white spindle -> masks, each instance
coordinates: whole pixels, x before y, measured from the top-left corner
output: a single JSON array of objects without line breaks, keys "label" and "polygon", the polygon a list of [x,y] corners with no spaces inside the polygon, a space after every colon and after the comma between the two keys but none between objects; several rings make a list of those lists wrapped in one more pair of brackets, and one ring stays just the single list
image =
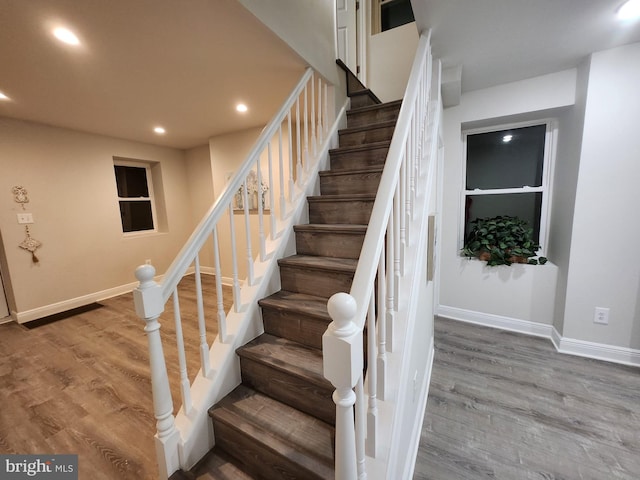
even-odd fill
[{"label": "white spindle", "polygon": [[201,281],[201,274],[200,269],[199,256],[196,254],[195,261],[195,275],[196,295],[198,318],[198,324],[200,340],[200,349],[201,365],[203,373],[207,378],[211,375],[211,371],[209,357],[209,348],[206,337],[206,328],[204,312],[203,295]]},{"label": "white spindle", "polygon": [[253,260],[251,238],[250,211],[249,197],[247,179],[245,179],[243,184],[244,194],[244,213],[245,235],[246,250],[247,272],[247,279],[248,285],[254,285]]},{"label": "white spindle", "polygon": [[[391,257],[391,250],[388,245],[389,241],[387,243],[387,252],[383,251],[380,257],[378,269],[378,310],[379,314],[377,324],[377,335],[378,343],[376,364],[377,362],[377,397],[381,400],[387,400],[386,389],[387,391],[387,384],[386,331],[388,310],[388,306],[393,304],[393,299],[389,300],[387,296],[389,278],[387,277],[386,268],[386,259]],[[392,238],[389,234],[391,229],[387,227],[387,240]],[[391,224],[391,218],[389,218],[389,224]]]},{"label": "white spindle", "polygon": [[357,382],[355,389],[356,398],[355,411],[355,423],[356,445],[356,456],[358,480],[363,480],[367,478],[365,466],[366,448],[365,443],[368,442],[368,438],[366,438],[366,434],[368,426],[367,422],[366,403],[363,381],[364,373],[362,373]]},{"label": "white spindle", "polygon": [[328,102],[327,98],[328,86],[326,83],[323,85],[324,91],[324,107],[323,112],[324,122],[324,132],[325,138],[328,133],[329,126],[328,109]]},{"label": "white spindle", "polygon": [[[295,174],[297,178],[302,177],[302,157],[301,159],[302,151],[302,144],[300,122],[300,97],[296,101],[296,122],[295,120],[296,128],[296,172]],[[294,185],[293,168],[293,161],[290,162],[289,181],[289,198],[290,202],[293,202]]]},{"label": "white spindle", "polygon": [[157,433],[156,438],[156,449],[160,476],[166,478],[179,467],[178,446],[180,435],[176,428],[173,413],[173,404],[160,333],[160,324],[157,320],[164,309],[164,304],[161,287],[153,279],[156,272],[154,267],[150,265],[142,265],[136,269],[135,275],[140,283],[133,293],[137,315],[145,321],[146,325],[144,329],[147,335],[149,352],[152,394]]},{"label": "white spindle", "polygon": [[220,262],[220,255],[217,226],[213,230],[214,258],[217,306],[218,330],[220,341],[225,344],[227,340],[226,325],[226,315],[224,307],[222,284],[222,278]]},{"label": "white spindle", "polygon": [[192,406],[193,408],[190,392],[190,384],[188,376],[185,351],[181,317],[178,293],[178,289],[176,288],[173,294],[173,302],[175,326],[179,368],[180,372],[180,387],[183,409],[187,416],[191,414]]},{"label": "white spindle", "polygon": [[335,480],[354,480],[357,476],[356,442],[354,424],[354,407],[356,396],[353,390],[363,371],[363,358],[362,331],[352,321],[357,311],[357,307],[353,297],[345,293],[337,293],[330,298],[327,306],[332,322],[323,336],[323,359],[324,375],[333,385],[336,389],[333,395],[333,399],[336,405],[335,470]]},{"label": "white spindle", "polygon": [[[309,172],[310,164],[309,155],[309,123],[307,91],[307,85],[305,85],[304,92],[304,115],[303,119],[304,123],[304,150],[303,154],[304,168],[305,175]],[[302,174],[300,174],[299,178],[301,181]]]},{"label": "white spindle", "polygon": [[312,150],[314,159],[317,159],[317,152],[318,146],[317,142],[316,121],[316,111],[315,107],[316,103],[315,90],[315,77],[310,78],[311,88],[311,126],[312,146]]},{"label": "white spindle", "polygon": [[[279,172],[280,194],[280,218],[284,220],[286,212],[285,185],[285,181],[284,174],[285,174],[283,153],[282,146],[282,126],[280,126],[278,135],[279,149]],[[291,116],[290,111],[287,117],[288,122],[289,142],[289,158],[291,158]]]},{"label": "white spindle", "polygon": [[322,101],[323,97],[322,92],[322,82],[321,78],[318,78],[318,126],[317,124],[318,134],[317,132],[318,141],[321,145],[324,141],[324,133],[323,124],[326,120],[323,114],[323,105]]},{"label": "white spindle", "polygon": [[400,231],[399,234],[399,259],[400,275],[404,277],[405,271],[405,255],[407,243],[406,242],[406,192],[407,194],[406,185],[406,163],[407,153],[405,149],[403,153],[403,160],[400,168],[399,187],[399,216],[398,218]]},{"label": "white spindle", "polygon": [[258,195],[257,199],[258,207],[259,236],[260,259],[263,263],[266,259],[266,249],[264,225],[264,208],[263,201],[265,193],[262,190],[262,186],[263,184],[262,179],[261,160],[262,159],[258,158],[257,165],[257,183]]},{"label": "white spindle", "polygon": [[295,192],[295,181],[293,175],[293,141],[291,129],[291,111],[289,111],[289,115],[287,115],[287,134],[288,140],[287,145],[289,148],[289,202],[293,203],[293,199]]},{"label": "white spindle", "polygon": [[268,193],[270,202],[269,202],[271,210],[270,219],[270,234],[271,240],[275,240],[276,236],[276,217],[273,210],[275,205],[274,200],[274,181],[273,176],[272,153],[271,142],[267,143],[268,155],[268,167],[269,185],[269,189]]},{"label": "white spindle", "polygon": [[366,448],[366,454],[375,458],[377,455],[377,447],[378,443],[377,432],[378,424],[377,387],[378,373],[377,375],[376,332],[375,295],[372,293],[370,301],[367,321],[368,373],[368,393],[369,399],[366,420],[367,429]]},{"label": "white spindle", "polygon": [[401,250],[400,231],[401,209],[400,189],[400,185],[398,181],[393,201],[394,203],[394,233],[393,231],[394,238],[393,242],[394,246],[394,253],[393,257],[394,263],[394,277],[395,275],[394,284],[394,311],[398,310],[398,292],[401,274],[401,259],[400,254]]},{"label": "white spindle", "polygon": [[241,310],[240,295],[240,287],[238,277],[237,254],[235,227],[233,204],[229,204],[230,231],[231,246],[232,266],[232,280],[233,284],[232,289],[233,289],[234,309],[236,313]]}]

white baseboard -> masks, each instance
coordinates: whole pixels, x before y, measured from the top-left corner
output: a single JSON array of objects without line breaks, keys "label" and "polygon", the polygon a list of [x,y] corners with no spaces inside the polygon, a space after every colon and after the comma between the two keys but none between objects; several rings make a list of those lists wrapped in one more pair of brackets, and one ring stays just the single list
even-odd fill
[{"label": "white baseboard", "polygon": [[437,309],[437,315],[452,319],[501,329],[546,338],[551,338],[553,326],[498,315],[481,313],[463,309],[440,305]]},{"label": "white baseboard", "polygon": [[[12,311],[8,321],[14,319],[19,323],[24,323],[84,306],[95,302],[99,302],[113,297],[132,292],[138,285],[137,281],[100,291],[70,299],[55,303],[20,312]],[[201,270],[201,274],[214,275],[213,269],[207,269],[204,266]],[[222,277],[222,285],[232,285],[232,278]],[[185,273],[185,276],[194,273],[192,268]],[[156,276],[155,281],[161,281],[162,276]]]},{"label": "white baseboard", "polygon": [[597,343],[563,337],[553,326],[529,321],[478,312],[452,307],[440,305],[437,309],[437,314],[442,317],[465,322],[546,338],[552,342],[558,352],[578,356],[633,366],[640,366],[640,350]]}]

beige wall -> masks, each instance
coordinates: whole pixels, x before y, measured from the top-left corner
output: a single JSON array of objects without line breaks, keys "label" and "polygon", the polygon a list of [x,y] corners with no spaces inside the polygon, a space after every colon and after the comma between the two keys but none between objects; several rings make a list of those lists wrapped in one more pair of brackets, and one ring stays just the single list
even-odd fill
[{"label": "beige wall", "polygon": [[[150,258],[159,273],[164,272],[193,227],[194,222],[189,214],[191,200],[184,151],[159,147],[4,118],[0,118],[0,190],[5,198],[0,205],[0,231],[4,249],[3,276],[5,282],[10,284],[10,306],[22,321],[36,318],[95,300],[95,294],[104,294],[135,281],[133,273],[136,266]],[[166,207],[166,224],[163,232],[126,237],[122,233],[113,168],[113,156],[157,162],[154,172],[156,188]],[[35,222],[31,227],[33,237],[43,243],[38,252],[39,264],[32,263],[30,255],[18,247],[25,237],[24,227],[17,224],[16,214],[23,210],[13,200],[11,190],[17,184],[28,189],[30,200],[26,211],[33,213]]]},{"label": "beige wall", "polygon": [[403,98],[418,44],[419,38],[415,22],[407,24],[369,37],[367,85],[383,102],[393,101]]}]

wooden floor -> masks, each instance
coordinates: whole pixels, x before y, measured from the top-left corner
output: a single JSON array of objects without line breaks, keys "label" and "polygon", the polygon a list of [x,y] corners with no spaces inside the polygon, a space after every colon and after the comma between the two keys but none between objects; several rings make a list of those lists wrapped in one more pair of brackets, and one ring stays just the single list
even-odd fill
[{"label": "wooden floor", "polygon": [[[143,330],[144,322],[135,315],[132,295],[128,294],[104,301],[101,308],[29,330],[15,323],[0,325],[0,453],[38,454],[49,453],[70,453],[79,455],[79,480],[139,480],[158,478],[154,445],[155,423],[152,406],[147,341]],[[184,278],[179,288],[181,309],[186,311],[183,318],[189,377],[193,380],[199,367],[198,347],[199,343],[196,310],[190,299],[195,298],[194,280],[193,276]],[[170,301],[167,310],[161,319],[163,340],[170,376],[175,409],[181,405],[178,384],[177,353],[173,315]],[[215,289],[211,277],[204,275],[203,282],[208,329],[208,344],[212,343],[217,333]],[[226,287],[223,293],[225,309],[229,311],[232,295]]]},{"label": "wooden floor", "polygon": [[442,319],[436,320],[436,354],[414,479],[457,480],[493,478],[497,479],[586,480],[640,479],[640,369],[591,360],[557,353],[549,340]]}]

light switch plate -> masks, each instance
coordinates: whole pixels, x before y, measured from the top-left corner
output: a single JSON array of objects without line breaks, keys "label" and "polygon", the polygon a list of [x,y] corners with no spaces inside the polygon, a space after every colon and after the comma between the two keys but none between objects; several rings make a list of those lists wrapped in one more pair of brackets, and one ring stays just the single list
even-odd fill
[{"label": "light switch plate", "polygon": [[18,213],[17,216],[17,220],[19,224],[33,224],[34,222],[32,213]]}]

